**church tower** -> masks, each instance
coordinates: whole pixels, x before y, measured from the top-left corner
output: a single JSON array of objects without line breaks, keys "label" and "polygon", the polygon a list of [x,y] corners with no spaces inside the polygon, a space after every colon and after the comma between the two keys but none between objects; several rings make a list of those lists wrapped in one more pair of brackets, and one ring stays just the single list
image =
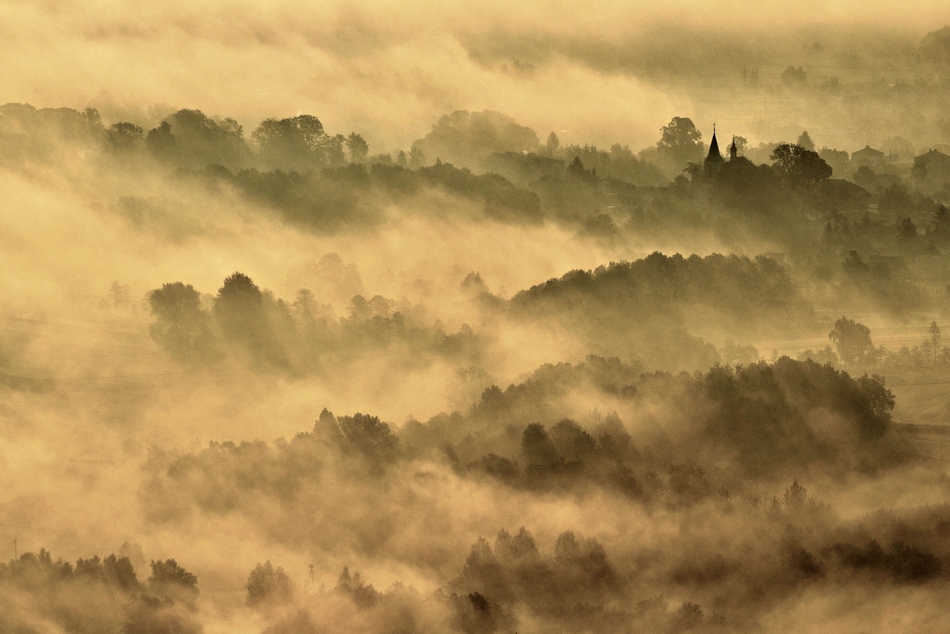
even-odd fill
[{"label": "church tower", "polygon": [[714,123],[713,133],[708,154],[704,161],[704,174],[708,177],[717,175],[721,169],[724,160],[719,149]]},{"label": "church tower", "polygon": [[730,161],[736,160],[737,156],[737,147],[736,143],[735,136],[733,136],[731,145],[729,147]]}]

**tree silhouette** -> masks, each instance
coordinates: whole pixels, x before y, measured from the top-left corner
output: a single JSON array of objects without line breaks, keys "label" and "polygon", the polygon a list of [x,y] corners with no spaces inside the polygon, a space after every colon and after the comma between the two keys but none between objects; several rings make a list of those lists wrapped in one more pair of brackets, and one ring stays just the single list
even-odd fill
[{"label": "tree silhouette", "polygon": [[200,358],[206,358],[214,353],[214,344],[210,330],[208,317],[201,307],[199,293],[190,285],[177,282],[163,285],[161,289],[153,290],[148,297],[151,310],[155,320],[149,327],[150,336],[168,352],[182,360],[192,360]]},{"label": "tree silhouette", "polygon": [[149,131],[146,137],[145,142],[146,148],[153,157],[167,161],[176,161],[179,155],[178,141],[176,137],[173,133],[170,125],[167,121],[163,121],[159,126]]},{"label": "tree silhouette", "polygon": [[226,334],[233,338],[246,341],[250,341],[258,338],[263,327],[263,295],[258,286],[252,281],[250,277],[240,272],[236,272],[224,280],[223,286],[219,290],[213,304],[213,311],[222,328]]},{"label": "tree silhouette", "polygon": [[832,169],[816,152],[806,149],[800,145],[784,143],[777,146],[770,157],[773,162],[773,167],[793,185],[805,188],[814,188],[832,176]]},{"label": "tree silhouette", "polygon": [[[261,158],[271,165],[279,168],[303,170],[341,164],[343,160],[343,137],[330,137],[317,117],[305,114],[289,118],[280,119],[266,118],[254,131],[250,137],[259,145]],[[362,151],[365,141],[361,144],[362,138],[354,133],[352,142],[358,151]]]},{"label": "tree silhouette", "polygon": [[365,159],[369,151],[369,147],[363,137],[355,132],[353,132],[346,138],[346,144],[349,154],[349,161],[355,163],[362,163]]},{"label": "tree silhouette", "polygon": [[160,560],[151,562],[151,567],[152,573],[148,580],[148,584],[153,587],[165,585],[177,586],[185,589],[194,591],[197,595],[197,577],[183,568],[173,559],[168,559],[164,561]]},{"label": "tree silhouette", "polygon": [[803,131],[799,136],[796,142],[796,144],[802,147],[806,150],[811,151],[815,151],[815,145],[807,131]]},{"label": "tree silhouette", "polygon": [[531,423],[525,429],[522,436],[521,447],[526,461],[530,464],[548,464],[557,458],[558,454],[544,426],[539,423]]},{"label": "tree silhouette", "polygon": [[870,330],[865,326],[845,317],[841,317],[836,322],[833,329],[829,334],[829,339],[835,344],[839,358],[847,365],[864,364],[874,360],[875,350],[870,335]]},{"label": "tree silhouette", "polygon": [[897,233],[899,238],[904,241],[911,241],[918,237],[918,232],[916,224],[910,217],[905,217],[899,221],[897,228]]},{"label": "tree silhouette", "polygon": [[135,150],[143,144],[144,140],[144,133],[141,127],[132,123],[126,122],[119,122],[111,125],[106,131],[106,140],[109,148],[113,151],[119,153],[127,153]]},{"label": "tree silhouette", "polygon": [[293,584],[290,578],[281,567],[274,568],[269,560],[262,564],[258,564],[250,574],[247,585],[247,595],[246,604],[250,607],[285,604],[291,602],[293,598]]},{"label": "tree silhouette", "polygon": [[936,364],[939,350],[939,344],[941,335],[940,329],[935,320],[934,322],[933,320],[928,330],[929,334],[929,342],[933,352],[934,365]]},{"label": "tree silhouette", "polygon": [[701,144],[702,135],[696,128],[691,119],[683,117],[674,117],[669,124],[661,128],[661,139],[657,145],[661,148],[666,148],[673,149],[702,147]]}]

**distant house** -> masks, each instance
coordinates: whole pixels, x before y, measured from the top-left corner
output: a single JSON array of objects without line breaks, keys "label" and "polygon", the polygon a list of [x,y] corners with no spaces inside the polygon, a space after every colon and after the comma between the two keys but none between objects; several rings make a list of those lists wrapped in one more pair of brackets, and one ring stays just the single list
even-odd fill
[{"label": "distant house", "polygon": [[950,182],[950,156],[936,149],[932,149],[914,158],[914,165],[911,173],[913,178],[920,183],[925,183],[935,185]]},{"label": "distant house", "polygon": [[880,150],[886,153],[889,162],[896,163],[910,161],[914,158],[916,152],[913,145],[907,140],[897,136],[893,136],[889,138],[880,146]]},{"label": "distant house", "polygon": [[866,145],[863,149],[856,151],[851,154],[851,158],[852,166],[856,168],[863,166],[874,168],[883,166],[887,160],[887,156],[884,152],[874,149]]}]

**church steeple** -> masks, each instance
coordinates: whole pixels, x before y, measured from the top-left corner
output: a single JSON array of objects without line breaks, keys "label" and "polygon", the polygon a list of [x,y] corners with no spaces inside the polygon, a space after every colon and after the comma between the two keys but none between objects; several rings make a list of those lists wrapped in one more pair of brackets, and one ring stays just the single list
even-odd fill
[{"label": "church steeple", "polygon": [[715,125],[714,123],[713,132],[709,151],[705,161],[722,161],[724,160],[720,152],[716,135]]},{"label": "church steeple", "polygon": [[704,162],[704,172],[706,176],[712,176],[718,174],[724,161],[719,149],[718,142],[716,136],[715,125],[714,123],[713,133],[708,154]]},{"label": "church steeple", "polygon": [[729,147],[730,161],[735,160],[737,156],[737,146],[735,136],[733,136],[731,145]]}]

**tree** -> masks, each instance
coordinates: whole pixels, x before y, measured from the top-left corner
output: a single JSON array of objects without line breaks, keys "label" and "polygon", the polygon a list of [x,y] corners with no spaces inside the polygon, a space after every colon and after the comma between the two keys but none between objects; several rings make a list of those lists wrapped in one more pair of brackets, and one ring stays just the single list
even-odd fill
[{"label": "tree", "polygon": [[414,169],[417,169],[424,166],[426,162],[425,154],[419,146],[414,145],[410,148],[409,159],[409,166]]},{"label": "tree", "polygon": [[585,169],[584,165],[579,156],[575,156],[573,160],[567,169],[568,173],[579,180],[591,184],[596,184],[597,180],[595,172]]},{"label": "tree", "polygon": [[793,510],[800,510],[804,507],[807,497],[806,489],[801,485],[799,484],[797,479],[794,479],[792,485],[786,489],[783,497],[786,508]]},{"label": "tree", "polygon": [[815,151],[815,145],[807,131],[803,131],[799,136],[796,142],[796,144],[802,147],[806,150],[811,151]]},{"label": "tree", "polygon": [[149,131],[145,140],[146,149],[155,157],[162,160],[171,161],[176,160],[179,155],[178,142],[176,136],[172,133],[172,129],[170,125],[167,121],[163,121],[159,126]]},{"label": "tree", "polygon": [[144,131],[140,126],[127,122],[119,122],[111,125],[106,131],[106,140],[110,150],[119,153],[127,153],[133,151],[142,145],[144,138]]},{"label": "tree", "polygon": [[369,146],[362,136],[353,132],[346,138],[346,144],[349,154],[350,163],[362,163],[368,154],[369,150]]},{"label": "tree", "polygon": [[281,119],[266,118],[254,131],[250,137],[259,145],[261,158],[276,167],[294,169],[309,169],[329,165],[338,148],[342,154],[342,137],[338,139],[327,135],[321,122],[317,117],[307,114]]},{"label": "tree", "polygon": [[841,317],[836,322],[834,328],[829,334],[829,338],[836,346],[838,355],[844,364],[851,365],[870,363],[875,359],[875,349],[871,340],[869,328],[846,317]]},{"label": "tree", "polygon": [[800,145],[783,143],[777,146],[771,155],[774,168],[794,186],[806,188],[815,188],[822,182],[832,176],[832,169],[816,152],[806,149]]},{"label": "tree", "polygon": [[125,611],[126,618],[122,626],[122,634],[198,634],[203,630],[194,615],[178,609],[172,602],[143,594],[132,598],[126,606]]},{"label": "tree", "polygon": [[473,112],[465,111],[457,111],[441,117],[426,136],[413,142],[430,157],[440,157],[442,161],[469,168],[480,168],[485,159],[492,154],[510,152],[537,152],[541,143],[537,135],[531,128],[520,125],[510,116],[494,111]]},{"label": "tree", "polygon": [[891,421],[891,413],[895,404],[894,395],[886,386],[884,378],[878,375],[869,376],[865,375],[855,380],[865,404],[858,407],[857,412],[864,408],[864,412],[858,414],[858,425],[860,433],[867,438],[878,438],[886,433]]},{"label": "tree", "polygon": [[158,587],[165,585],[177,586],[192,591],[197,595],[197,577],[180,566],[177,563],[174,559],[168,559],[164,561],[159,560],[151,562],[152,573],[148,580],[149,586]]},{"label": "tree", "polygon": [[260,562],[250,574],[247,585],[247,595],[246,604],[251,607],[286,604],[291,602],[293,598],[293,582],[281,567],[274,568],[269,560],[262,565]]},{"label": "tree", "polygon": [[163,561],[151,561],[152,573],[147,582],[150,591],[173,602],[181,602],[193,609],[199,593],[196,576],[178,565],[174,558]]},{"label": "tree", "polygon": [[536,464],[545,465],[557,459],[558,454],[544,426],[539,423],[531,423],[525,429],[522,436],[521,446],[525,459],[528,464]]},{"label": "tree", "polygon": [[173,131],[178,151],[177,158],[192,168],[200,168],[209,165],[233,166],[242,164],[246,156],[246,148],[243,136],[243,128],[233,117],[220,120],[212,119],[199,110],[189,109],[181,109],[166,119]]},{"label": "tree", "polygon": [[906,217],[898,222],[897,231],[898,237],[902,240],[907,241],[911,241],[918,237],[917,226],[910,217]]},{"label": "tree", "polygon": [[696,148],[702,149],[702,134],[695,126],[691,119],[683,117],[674,117],[669,124],[661,128],[661,139],[658,143],[659,148],[678,150],[685,148],[692,150]]},{"label": "tree", "polygon": [[673,614],[672,621],[674,631],[684,631],[696,629],[701,626],[703,619],[703,613],[700,605],[689,602],[684,602],[680,608]]},{"label": "tree", "polygon": [[824,160],[832,167],[833,173],[841,175],[846,173],[850,166],[850,156],[848,152],[844,151],[825,147],[819,151],[819,156]]},{"label": "tree", "polygon": [[656,146],[656,162],[671,179],[680,174],[689,163],[701,163],[703,158],[703,150],[702,135],[689,118],[681,117],[674,117],[667,126],[661,127],[661,137]]},{"label": "tree", "polygon": [[941,336],[940,329],[935,320],[934,322],[933,320],[929,328],[929,338],[928,340],[932,348],[933,352],[934,364],[936,364],[939,350],[939,343]]},{"label": "tree", "polygon": [[121,557],[117,558],[114,554],[111,554],[103,560],[103,576],[106,581],[127,590],[133,590],[139,588],[139,583],[133,565],[128,557]]},{"label": "tree", "polygon": [[182,360],[192,360],[213,354],[214,346],[207,315],[201,306],[199,293],[190,285],[177,282],[163,285],[161,289],[152,290],[147,297],[155,320],[149,327],[149,335],[166,351]]},{"label": "tree", "polygon": [[279,366],[286,366],[287,360],[276,334],[272,317],[279,320],[282,314],[280,304],[275,306],[272,299],[266,297],[257,285],[245,274],[236,272],[224,280],[223,284],[213,302],[212,311],[215,321],[227,339],[243,348],[259,361],[266,361]]},{"label": "tree", "polygon": [[945,205],[941,204],[935,209],[928,234],[932,236],[934,240],[940,244],[945,245],[950,242],[950,211]]},{"label": "tree", "polygon": [[372,416],[365,414],[357,413],[352,416],[342,416],[336,419],[338,427],[333,431],[336,438],[345,450],[358,452],[373,462],[384,462],[393,460],[397,454],[398,438],[393,434],[391,426],[387,423],[383,422],[376,416]]},{"label": "tree", "polygon": [[259,287],[254,283],[250,277],[240,272],[236,272],[224,280],[223,286],[219,289],[213,304],[213,311],[225,333],[235,338],[242,339],[252,339],[262,325],[263,313],[263,295]]},{"label": "tree", "polygon": [[740,136],[732,137],[737,149],[737,156],[744,156],[746,149],[748,145],[748,140],[744,137]]},{"label": "tree", "polygon": [[862,259],[856,250],[850,250],[848,256],[842,263],[842,267],[846,274],[854,278],[858,278],[869,273],[870,268]]},{"label": "tree", "polygon": [[549,155],[554,156],[559,148],[560,144],[559,139],[553,130],[549,135],[546,141],[546,148]]},{"label": "tree", "polygon": [[575,422],[568,419],[563,419],[554,425],[549,434],[550,440],[559,453],[569,460],[583,460],[589,457],[596,449],[596,440]]},{"label": "tree", "polygon": [[877,174],[869,167],[865,165],[861,165],[855,172],[852,179],[856,183],[866,189],[871,190],[875,185],[877,181]]},{"label": "tree", "polygon": [[913,209],[915,205],[910,193],[902,186],[897,183],[885,189],[881,195],[878,208],[881,213],[888,213],[901,214]]},{"label": "tree", "polygon": [[781,76],[782,82],[788,85],[800,85],[806,83],[806,73],[802,66],[796,67],[790,65],[782,72]]}]

